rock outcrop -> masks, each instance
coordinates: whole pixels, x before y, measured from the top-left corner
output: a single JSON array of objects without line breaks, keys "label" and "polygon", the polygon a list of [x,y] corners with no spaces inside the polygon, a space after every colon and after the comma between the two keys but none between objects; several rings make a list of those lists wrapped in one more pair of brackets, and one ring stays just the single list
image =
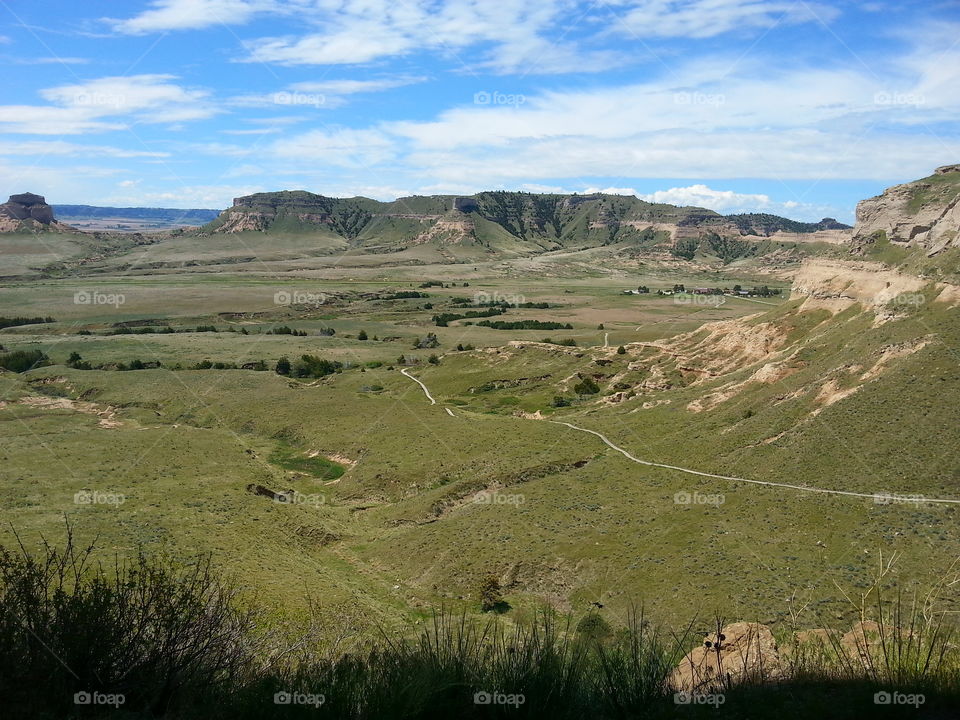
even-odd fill
[{"label": "rock outcrop", "polygon": [[784,675],[779,649],[769,628],[759,623],[737,622],[722,628],[719,633],[712,633],[706,636],[703,643],[685,656],[668,680],[669,685],[675,692],[692,693],[706,693],[722,690],[730,685],[745,681],[762,682],[778,679]]},{"label": "rock outcrop", "polygon": [[20,194],[11,195],[6,203],[0,205],[0,232],[13,232],[23,230],[48,230],[61,231],[71,229],[55,220],[52,207],[46,203],[45,197],[28,192]]},{"label": "rock outcrop", "polygon": [[909,183],[893,186],[880,195],[861,201],[857,207],[853,245],[856,250],[862,250],[869,244],[884,240],[906,247],[920,247],[931,257],[951,247],[960,247],[960,164],[941,166],[929,177]]}]

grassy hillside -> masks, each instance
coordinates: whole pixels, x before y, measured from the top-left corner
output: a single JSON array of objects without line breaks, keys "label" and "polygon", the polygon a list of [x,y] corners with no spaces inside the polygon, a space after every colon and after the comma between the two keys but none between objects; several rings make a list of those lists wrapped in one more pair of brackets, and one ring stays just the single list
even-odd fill
[{"label": "grassy hillside", "polygon": [[[877,325],[875,313],[855,305],[838,314],[797,301],[621,294],[626,281],[581,277],[511,281],[496,278],[419,289],[421,283],[297,282],[219,274],[101,280],[98,292],[125,295],[118,307],[70,302],[88,283],[56,281],[5,288],[0,297],[18,316],[54,316],[56,323],[8,328],[0,333],[4,352],[41,349],[52,364],[22,373],[0,373],[0,418],[7,428],[2,468],[6,518],[29,546],[60,530],[65,516],[86,536],[100,535],[113,551],[162,550],[180,559],[204,550],[270,601],[301,609],[309,593],[336,607],[349,601],[366,620],[397,621],[440,603],[475,608],[479,581],[491,573],[499,577],[508,603],[519,613],[543,601],[580,614],[597,601],[616,622],[641,598],[659,617],[676,622],[699,610],[783,623],[796,611],[812,626],[824,617],[847,623],[852,612],[836,587],[866,587],[882,554],[901,557],[891,578],[903,587],[941,577],[960,550],[952,506],[917,503],[913,495],[960,498],[950,410],[959,391],[949,349],[957,341],[953,310],[938,302],[892,306],[892,319]],[[438,328],[431,317],[460,310],[474,297],[520,299],[548,307],[509,307],[502,319],[571,322],[572,330],[495,330],[458,319]],[[598,432],[639,459],[754,480],[896,496],[891,503],[722,480],[636,464],[592,435],[544,420],[559,420]],[[272,370],[279,358],[308,354],[340,363],[339,371],[317,378],[282,377]],[[707,284],[705,276],[665,274],[632,277],[627,287]],[[251,484],[300,494],[301,502],[286,506],[247,490]],[[323,302],[276,305],[277,291],[323,294]],[[124,503],[77,505],[73,496],[84,491],[124,497]],[[216,363],[239,366],[261,360],[265,369],[191,369]],[[399,368],[404,367],[428,385],[436,405]],[[122,371],[136,359],[163,367]],[[66,367],[71,352],[94,369]],[[439,346],[413,347],[433,332]],[[724,278],[751,287],[755,277]],[[393,299],[398,290],[428,295]],[[305,335],[275,334],[285,326]]]}]

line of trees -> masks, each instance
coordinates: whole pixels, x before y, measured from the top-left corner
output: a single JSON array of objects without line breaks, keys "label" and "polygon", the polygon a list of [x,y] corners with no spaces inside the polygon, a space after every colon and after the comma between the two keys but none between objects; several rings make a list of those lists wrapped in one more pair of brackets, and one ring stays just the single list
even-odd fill
[{"label": "line of trees", "polygon": [[0,329],[19,326],[35,324],[53,323],[57,321],[52,317],[49,316],[45,317],[0,317]]},{"label": "line of trees", "polygon": [[539,330],[574,329],[570,323],[562,323],[550,321],[529,320],[507,321],[492,321],[487,320],[477,323],[477,325],[499,330],[525,330],[530,329]]}]

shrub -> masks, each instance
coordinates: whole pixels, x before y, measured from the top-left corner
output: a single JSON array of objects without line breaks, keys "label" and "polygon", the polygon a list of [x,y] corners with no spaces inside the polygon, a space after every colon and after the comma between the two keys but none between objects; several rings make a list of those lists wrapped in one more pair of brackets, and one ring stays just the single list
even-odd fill
[{"label": "shrub", "polygon": [[481,581],[480,588],[481,611],[486,612],[494,610],[503,600],[501,587],[499,581],[495,575],[488,575]]},{"label": "shrub", "polygon": [[531,329],[540,330],[573,329],[572,325],[568,323],[565,324],[551,321],[525,320],[511,322],[505,321],[493,321],[485,320],[476,324],[499,330],[518,330]]},{"label": "shrub", "polygon": [[83,360],[80,354],[74,351],[69,355],[66,365],[74,369],[85,370],[90,370],[91,366],[90,363]]},{"label": "shrub", "polygon": [[291,364],[288,358],[282,357],[276,362],[275,372],[280,375],[285,376],[289,376],[291,372]]},{"label": "shrub", "polygon": [[46,317],[0,317],[0,329],[33,324],[39,324],[52,323],[56,322],[54,318],[48,316]]},{"label": "shrub", "polygon": [[617,351],[616,351],[618,355],[622,355],[626,354],[626,352],[625,347],[622,345],[617,348]]},{"label": "shrub", "polygon": [[591,377],[587,376],[582,378],[581,382],[574,385],[573,390],[577,395],[597,394],[601,389]]},{"label": "shrub", "polygon": [[429,333],[423,338],[416,338],[413,343],[413,349],[426,349],[439,347],[440,343],[435,333]]},{"label": "shrub", "polygon": [[225,691],[238,680],[251,661],[243,638],[253,614],[237,610],[234,590],[215,575],[208,556],[185,568],[141,555],[130,561],[117,560],[110,570],[91,562],[93,547],[75,548],[69,531],[63,551],[45,544],[38,556],[30,555],[22,545],[16,551],[0,546],[0,691],[11,717],[76,717],[74,693],[95,691],[126,696],[121,712],[144,716],[177,716],[190,708],[183,705],[186,697]]},{"label": "shrub", "polygon": [[18,350],[0,354],[0,368],[19,373],[25,372],[32,369],[50,364],[49,358],[40,350]]},{"label": "shrub", "polygon": [[343,366],[341,362],[337,361],[331,361],[315,356],[304,354],[293,366],[292,373],[295,377],[304,378],[310,377],[315,378],[323,377],[334,373],[341,372]]},{"label": "shrub", "polygon": [[576,633],[580,636],[585,639],[597,641],[606,639],[612,635],[612,630],[608,622],[597,612],[590,612],[579,621],[576,628]]}]

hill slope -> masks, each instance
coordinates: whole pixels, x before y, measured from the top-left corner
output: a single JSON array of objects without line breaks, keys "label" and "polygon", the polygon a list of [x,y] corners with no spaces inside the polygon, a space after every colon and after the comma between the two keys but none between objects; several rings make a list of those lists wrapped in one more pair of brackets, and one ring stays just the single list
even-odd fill
[{"label": "hill slope", "polygon": [[[751,242],[789,232],[791,241],[841,241],[847,227],[829,218],[819,223],[802,223],[771,215],[737,215],[726,217],[708,209],[649,203],[632,196],[606,195],[568,195],[497,191],[479,193],[473,196],[413,196],[386,203],[363,198],[332,198],[301,191],[285,191],[240,197],[214,221],[203,228],[203,233],[282,232],[315,232],[338,235],[356,248],[372,252],[395,252],[425,244],[442,248],[452,257],[480,254],[525,255],[560,249],[578,249],[625,243],[648,249],[669,250],[682,257],[692,257],[699,253],[727,260],[750,254]],[[717,241],[732,238],[745,240],[740,246]]]}]

